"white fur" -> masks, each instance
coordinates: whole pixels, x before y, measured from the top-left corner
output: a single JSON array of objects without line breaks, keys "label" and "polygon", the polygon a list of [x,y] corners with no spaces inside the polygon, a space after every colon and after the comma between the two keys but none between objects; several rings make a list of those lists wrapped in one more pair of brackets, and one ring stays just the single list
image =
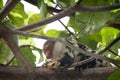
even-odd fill
[{"label": "white fur", "polygon": [[62,51],[65,49],[65,44],[64,46],[61,42],[57,41],[56,41],[54,45],[53,52],[53,57],[51,58],[55,59],[58,58],[59,59],[63,57],[64,55]]},{"label": "white fur", "polygon": [[74,58],[74,56],[73,52],[70,52],[69,49],[68,49],[65,47],[67,46],[62,43],[58,41],[56,41],[54,45],[53,55],[55,55],[51,58],[53,59],[57,59],[55,58],[59,59],[64,58],[62,57],[66,54],[64,53],[69,53],[67,54],[73,58]]}]

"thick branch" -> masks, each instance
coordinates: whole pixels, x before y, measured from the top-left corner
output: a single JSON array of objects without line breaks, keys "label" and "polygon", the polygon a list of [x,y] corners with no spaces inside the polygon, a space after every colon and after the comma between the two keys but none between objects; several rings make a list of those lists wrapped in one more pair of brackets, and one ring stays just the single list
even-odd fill
[{"label": "thick branch", "polygon": [[0,10],[0,21],[2,21],[2,19],[8,15],[11,10],[15,7],[20,0],[8,0],[7,4]]},{"label": "thick branch", "polygon": [[[67,70],[62,72],[58,70],[54,70],[45,68],[32,68],[34,69],[36,73],[36,78],[37,76],[36,80],[79,80],[77,79],[82,80],[106,80],[109,75],[115,70],[116,70],[116,68],[110,67],[105,67],[103,68],[93,68],[84,70],[81,72],[74,70]],[[25,74],[25,70],[23,68],[19,67],[0,67],[0,79],[3,80],[16,80],[14,79],[21,80],[26,80],[27,76]],[[7,74],[7,78],[6,76]]]},{"label": "thick branch", "polygon": [[20,35],[28,37],[38,38],[42,39],[51,40],[55,40],[55,41],[60,39],[56,38],[45,36],[38,35],[29,33],[22,31],[13,30],[12,33],[12,34],[16,35]]},{"label": "thick branch", "polygon": [[120,8],[120,3],[111,5],[103,6],[85,6],[77,5],[75,6],[76,8],[75,7],[76,11],[80,11],[91,12],[96,12],[107,11],[111,10],[118,9]]},{"label": "thick branch", "polygon": [[[26,71],[27,74],[31,74],[31,75],[30,77],[32,76],[34,78],[33,76],[35,75],[32,75],[32,73],[34,73],[34,72],[31,66],[25,58],[21,51],[20,50],[20,49],[14,40],[12,39],[11,30],[4,25],[5,24],[0,23],[0,29],[1,27],[0,32],[0,36],[4,39],[11,50],[14,54],[17,59],[19,60],[23,67]],[[29,78],[29,77],[28,76],[28,78]],[[33,78],[31,78],[31,79],[32,79]]]}]

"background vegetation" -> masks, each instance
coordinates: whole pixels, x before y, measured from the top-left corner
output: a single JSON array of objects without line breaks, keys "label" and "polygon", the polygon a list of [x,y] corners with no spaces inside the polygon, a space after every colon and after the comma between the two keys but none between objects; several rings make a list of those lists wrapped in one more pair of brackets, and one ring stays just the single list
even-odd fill
[{"label": "background vegetation", "polygon": [[[5,0],[0,0],[0,33],[0,61],[1,65],[0,72],[0,79],[4,80],[25,79],[30,79],[32,80],[39,76],[36,80],[44,80],[48,79],[52,80],[56,80],[55,73],[64,77],[60,78],[63,80],[70,80],[70,79],[67,78],[68,73],[72,76],[71,80],[77,80],[78,79],[82,80],[85,79],[89,80],[93,80],[93,78],[89,75],[94,75],[94,80],[119,80],[120,70],[119,68],[111,68],[95,69],[87,71],[87,70],[81,74],[88,73],[88,75],[82,75],[82,77],[81,78],[80,73],[74,71],[69,73],[69,71],[63,74],[61,73],[57,73],[60,71],[55,71],[47,69],[39,68],[32,68],[36,66],[36,64],[35,64],[37,56],[34,55],[33,51],[37,51],[39,53],[40,57],[38,61],[38,63],[42,62],[44,59],[42,52],[42,50],[36,47],[34,40],[34,38],[58,40],[62,38],[69,38],[73,40],[71,41],[79,42],[89,47],[94,50],[96,50],[107,57],[108,62],[109,60],[108,58],[112,59],[112,61],[109,61],[115,64],[119,67],[120,65],[120,57],[118,54],[118,50],[120,47],[120,1],[118,0],[24,0],[31,4],[35,6],[37,6],[40,11],[40,13],[29,12],[25,12],[23,3],[20,2],[20,0],[7,0],[7,1],[4,6],[3,1]],[[49,23],[56,21],[57,19],[62,25],[65,29],[66,30],[62,30],[50,29],[45,32],[44,30]],[[60,19],[65,17],[69,17],[69,20],[66,26]],[[103,59],[105,58],[98,57],[102,55],[90,55],[93,57]],[[17,74],[16,73],[17,70],[21,72],[17,72],[18,75],[14,76],[13,74]],[[20,67],[11,67],[13,66],[22,66]],[[103,71],[102,74],[98,71]],[[70,29],[71,27],[73,30],[72,32]],[[51,73],[46,73],[49,71]],[[27,74],[26,76],[23,74]],[[95,72],[97,75],[94,74]],[[53,75],[55,76],[50,76]],[[4,77],[7,76],[9,77]]]}]

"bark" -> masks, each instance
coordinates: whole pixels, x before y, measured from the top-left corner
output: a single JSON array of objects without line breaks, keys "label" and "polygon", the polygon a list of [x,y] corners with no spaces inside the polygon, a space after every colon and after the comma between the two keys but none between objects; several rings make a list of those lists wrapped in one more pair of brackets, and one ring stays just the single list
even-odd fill
[{"label": "bark", "polygon": [[[55,69],[51,69],[39,67],[35,67],[37,68],[32,68],[35,70],[36,80],[106,80],[109,75],[115,70],[118,68],[111,67],[95,68],[87,69],[80,72],[81,71],[73,70],[66,70],[64,71],[63,69],[63,71]],[[25,70],[21,67],[13,67],[7,66],[5,67],[0,67],[0,80],[27,80],[30,76],[26,74]]]}]

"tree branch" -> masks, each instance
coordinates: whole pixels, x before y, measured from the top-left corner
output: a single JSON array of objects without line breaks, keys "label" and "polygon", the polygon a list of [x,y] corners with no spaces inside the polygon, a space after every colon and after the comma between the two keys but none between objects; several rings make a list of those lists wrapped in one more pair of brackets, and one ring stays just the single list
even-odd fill
[{"label": "tree branch", "polygon": [[20,3],[20,0],[8,0],[7,4],[0,10],[0,21],[2,21],[4,17],[6,17],[12,9],[16,6],[19,1]]},{"label": "tree branch", "polygon": [[[34,71],[31,66],[25,58],[20,49],[16,43],[12,38],[11,30],[2,23],[0,23],[0,36],[4,39],[11,50],[17,59],[19,60],[23,67],[26,71],[27,74],[32,76],[28,77],[30,80],[32,80],[34,77],[33,72],[34,74]],[[32,78],[31,79],[31,77],[32,77]]]},{"label": "tree branch", "polygon": [[[38,67],[40,68],[32,68],[34,69],[36,73],[36,78],[37,76],[36,80],[106,80],[109,75],[114,71],[118,68],[111,67],[108,67],[94,68],[84,70],[81,72],[74,70],[67,70],[63,72],[59,71],[60,70],[55,70],[46,68],[42,68]],[[5,67],[1,67],[0,65],[0,79],[3,80],[13,80],[17,79],[18,80],[25,80],[27,79],[27,75],[25,75],[25,70],[23,68],[19,67],[11,67],[9,66]],[[6,76],[7,74],[7,78]]]},{"label": "tree branch", "polygon": [[37,38],[49,40],[55,40],[55,41],[60,39],[56,38],[46,36],[42,36],[34,34],[32,34],[22,31],[13,30],[12,33],[12,34],[17,35],[15,34],[22,35],[28,37],[32,37]]},{"label": "tree branch", "polygon": [[91,12],[96,12],[107,11],[111,10],[118,9],[120,8],[120,3],[118,3],[116,4],[104,6],[84,6],[78,5],[74,6],[77,8],[75,8],[77,12],[78,11]]},{"label": "tree branch", "polygon": [[16,30],[20,30],[24,31],[39,27],[40,26],[47,24],[56,20],[60,19],[73,13],[77,11],[84,11],[91,12],[89,11],[94,12],[106,11],[120,8],[120,3],[108,6],[83,6],[77,4],[77,3],[70,6],[70,7],[63,11],[62,11],[56,15],[53,16],[48,18],[41,21],[36,22],[25,26],[21,26],[20,28],[13,29]]}]

